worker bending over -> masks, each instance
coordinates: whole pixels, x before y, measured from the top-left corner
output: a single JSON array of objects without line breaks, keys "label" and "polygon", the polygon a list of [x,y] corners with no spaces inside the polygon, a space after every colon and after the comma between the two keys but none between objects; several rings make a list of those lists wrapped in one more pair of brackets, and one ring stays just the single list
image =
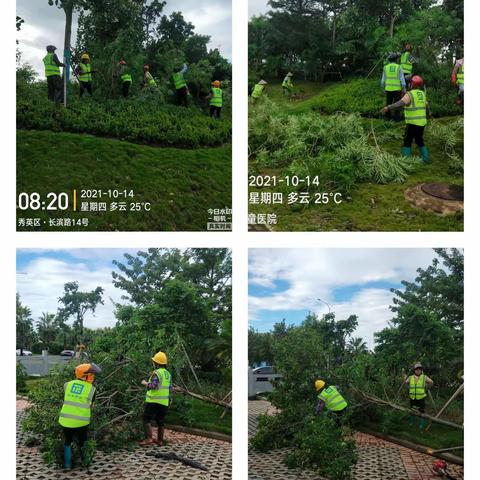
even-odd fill
[{"label": "worker bending over", "polygon": [[424,130],[427,123],[427,114],[430,118],[431,114],[426,93],[423,89],[424,85],[423,79],[419,76],[415,75],[411,79],[409,86],[410,90],[398,101],[391,105],[384,107],[381,111],[384,115],[393,110],[397,111],[403,108],[404,112],[406,125],[402,150],[402,155],[406,157],[410,156],[413,139],[419,148],[422,159],[425,164],[430,162],[429,152],[424,142]]},{"label": "worker bending over", "polygon": [[293,82],[292,80],[293,74],[292,72],[288,72],[284,79],[282,83],[283,94],[288,96],[289,97],[292,95],[293,91]]},{"label": "worker bending over", "polygon": [[219,80],[215,80],[212,85],[211,93],[207,97],[210,101],[210,117],[215,118],[220,118],[222,108],[223,104],[223,92],[221,88],[221,83]]},{"label": "worker bending over", "polygon": [[84,444],[87,439],[88,427],[90,423],[91,413],[95,392],[95,388],[93,384],[95,378],[95,374],[101,373],[101,369],[96,365],[92,363],[90,364],[80,364],[75,369],[76,380],[71,380],[64,385],[64,402],[59,417],[59,424],[63,427],[64,439],[64,468],[68,470],[72,469],[72,443],[74,439],[80,449],[81,455],[82,465],[86,467],[90,462]]},{"label": "worker bending over", "polygon": [[47,79],[48,95],[48,99],[58,104],[63,101],[63,88],[60,67],[66,67],[58,58],[55,52],[56,47],[52,45],[46,46],[47,54],[43,59],[45,70],[45,75]]},{"label": "worker bending over", "polygon": [[143,89],[150,89],[156,87],[156,82],[151,73],[150,72],[150,66],[147,64],[145,64],[144,67],[143,85]]},{"label": "worker bending over", "polygon": [[[150,376],[148,382],[144,380],[141,382],[147,389],[145,401],[143,419],[145,434],[145,439],[138,443],[143,446],[150,445],[156,443],[160,446],[163,446],[164,432],[164,421],[172,401],[171,391],[172,387],[171,375],[166,368],[167,364],[167,355],[163,352],[158,352],[152,359],[154,366],[154,371]],[[154,440],[153,435],[152,423],[156,423],[158,428],[157,441]]]},{"label": "worker bending over", "polygon": [[188,107],[188,88],[186,80],[185,82],[184,74],[188,71],[188,67],[186,63],[182,67],[178,66],[173,73],[172,78],[176,92],[177,104],[181,106]]},{"label": "worker bending over", "polygon": [[347,410],[348,404],[337,388],[332,385],[328,385],[324,380],[317,379],[315,382],[315,388],[318,394],[318,402],[316,408],[316,414],[320,415],[325,409],[329,412],[333,413],[337,426],[341,426],[341,418]]},{"label": "worker bending over", "polygon": [[80,99],[86,90],[91,96],[93,95],[92,78],[92,74],[97,72],[92,70],[90,58],[87,52],[81,55],[81,61],[76,70],[80,85]]},{"label": "worker bending over", "polygon": [[[385,92],[386,96],[386,104],[387,106],[399,101],[403,93],[407,91],[406,83],[403,71],[398,62],[399,53],[391,53],[388,57],[388,63],[384,66],[381,81],[381,86]],[[400,110],[395,110],[392,118],[396,121],[401,121]],[[390,118],[390,111],[387,111],[387,117]]]},{"label": "worker bending over", "polygon": [[251,96],[255,102],[261,98],[265,92],[266,86],[269,83],[262,79],[255,85],[253,91],[252,90]]},{"label": "worker bending over", "polygon": [[[429,377],[424,374],[422,364],[417,362],[414,366],[414,374],[405,378],[405,384],[409,390],[410,406],[413,409],[417,410],[424,415],[425,412],[425,400],[427,396],[427,389],[433,387],[433,382]],[[422,429],[425,427],[425,420],[423,417],[419,417],[419,428]],[[409,424],[413,427],[416,417],[412,415],[409,419]]]}]

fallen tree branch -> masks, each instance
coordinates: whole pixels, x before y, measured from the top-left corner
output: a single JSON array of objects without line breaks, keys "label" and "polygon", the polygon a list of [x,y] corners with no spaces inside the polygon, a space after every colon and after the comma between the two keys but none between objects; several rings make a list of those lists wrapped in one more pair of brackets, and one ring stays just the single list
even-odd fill
[{"label": "fallen tree branch", "polygon": [[455,423],[425,414],[420,413],[416,410],[398,405],[384,400],[380,398],[373,395],[368,394],[354,387],[353,390],[367,401],[382,406],[388,407],[417,416],[430,420],[430,421],[445,425],[450,427],[459,429],[463,429],[463,426]]},{"label": "fallen tree branch", "polygon": [[219,400],[209,396],[202,395],[192,392],[185,388],[184,388],[177,385],[172,388],[173,392],[182,393],[188,395],[192,397],[203,401],[221,406],[225,408],[231,408],[231,404],[221,400]]}]

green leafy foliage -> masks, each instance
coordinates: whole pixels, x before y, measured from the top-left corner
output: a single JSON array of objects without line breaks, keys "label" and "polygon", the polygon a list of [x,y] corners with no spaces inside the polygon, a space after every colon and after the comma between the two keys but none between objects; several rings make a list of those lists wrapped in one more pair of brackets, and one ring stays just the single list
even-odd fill
[{"label": "green leafy foliage", "polygon": [[384,138],[389,139],[399,134],[381,125],[375,130],[372,125],[369,130],[358,114],[346,114],[340,113],[324,116],[313,113],[304,113],[296,115],[281,114],[271,101],[265,99],[250,113],[249,138],[251,154],[255,156],[257,165],[271,167],[287,167],[285,173],[291,176],[297,175],[301,178],[318,176],[321,183],[320,187],[334,189],[348,195],[356,183],[368,181],[379,183],[403,183],[419,162],[415,157],[405,158],[393,155],[383,150],[379,146]]},{"label": "green leafy foliage", "polygon": [[456,117],[453,121],[446,123],[435,121],[432,122],[430,127],[428,130],[428,136],[443,146],[443,150],[449,161],[450,167],[453,173],[458,174],[462,174],[464,170],[463,147],[463,142],[459,139],[463,139],[464,125],[464,121],[463,117]]},{"label": "green leafy foliage", "polygon": [[138,143],[146,143],[161,146],[196,148],[203,146],[217,146],[231,141],[231,121],[226,118],[219,120],[211,119],[194,106],[187,109],[165,104],[154,92],[141,98],[130,99],[125,101],[115,100],[92,101],[86,98],[84,102],[75,99],[67,109],[59,109],[46,98],[46,85],[39,84],[22,89],[17,98],[17,124],[19,128],[62,132],[87,133],[99,136],[116,138]]},{"label": "green leafy foliage", "polygon": [[22,363],[17,360],[16,365],[16,392],[19,393],[25,393],[27,385],[26,381],[28,378],[27,372],[25,368],[22,364]]}]

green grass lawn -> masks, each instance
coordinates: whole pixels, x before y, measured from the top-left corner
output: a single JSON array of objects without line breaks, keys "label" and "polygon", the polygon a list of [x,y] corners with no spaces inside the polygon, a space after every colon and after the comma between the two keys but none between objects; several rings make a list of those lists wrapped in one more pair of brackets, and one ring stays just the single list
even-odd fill
[{"label": "green grass lawn", "polygon": [[17,210],[17,218],[41,218],[43,227],[19,227],[18,230],[60,230],[48,225],[48,218],[89,218],[89,227],[71,227],[64,230],[79,231],[206,231],[210,209],[231,207],[231,145],[221,147],[192,149],[158,148],[81,134],[18,130],[17,135],[17,195],[22,192],[38,192],[44,197],[49,192],[67,192],[70,196],[75,188],[79,194],[82,189],[123,190],[134,190],[135,197],[127,202],[151,202],[151,211],[105,212],[68,212],[23,211]]},{"label": "green grass lawn", "polygon": [[195,399],[191,397],[179,395],[175,395],[172,405],[169,410],[166,422],[172,425],[181,425],[194,428],[222,433],[228,435],[232,435],[232,423],[231,410],[228,410],[223,419],[220,418],[224,410],[222,407]]},{"label": "green grass lawn", "polygon": [[[388,411],[388,422],[383,423],[383,425],[366,422],[360,425],[369,430],[388,435],[417,444],[426,446],[434,449],[438,449],[462,446],[464,442],[463,430],[453,428],[438,424],[432,424],[428,431],[418,429],[418,418],[413,426],[409,422],[409,415],[394,411]],[[463,457],[463,450],[456,450],[450,453],[458,456]],[[431,423],[427,421],[427,426]]]},{"label": "green grass lawn", "polygon": [[[454,175],[449,171],[448,160],[441,146],[429,140],[427,126],[426,140],[431,156],[431,163],[427,165],[421,164],[415,172],[411,174],[405,183],[384,185],[373,183],[363,183],[356,186],[351,195],[340,204],[316,205],[249,205],[249,212],[259,214],[277,214],[278,224],[270,227],[276,231],[463,231],[463,213],[443,217],[411,206],[404,200],[404,191],[409,187],[420,183],[441,182],[463,185],[463,176]],[[282,96],[280,85],[269,85],[269,97],[279,103],[284,113],[299,114],[312,110],[316,102],[312,92],[315,87],[310,82],[297,82],[299,90],[305,91],[305,101],[291,101]],[[274,169],[256,165],[254,158],[249,165],[249,175],[282,175],[283,169]],[[394,154],[399,154],[402,143],[400,139],[381,145],[382,149]],[[250,187],[250,191],[278,191],[278,188],[262,188]],[[317,97],[321,95],[322,90],[330,88],[328,84],[317,86]],[[386,121],[365,119],[364,121],[377,126]],[[445,117],[437,121],[448,123],[453,117]],[[401,133],[404,128],[403,123],[399,123],[398,128]],[[418,156],[418,151],[414,145],[413,152]]]}]

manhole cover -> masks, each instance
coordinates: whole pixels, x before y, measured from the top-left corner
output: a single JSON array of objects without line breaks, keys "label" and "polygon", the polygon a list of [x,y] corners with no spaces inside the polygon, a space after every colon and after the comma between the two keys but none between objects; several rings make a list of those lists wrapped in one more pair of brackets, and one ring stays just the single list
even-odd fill
[{"label": "manhole cover", "polygon": [[463,212],[464,208],[463,195],[462,193],[462,200],[448,198],[442,198],[426,191],[431,191],[428,187],[431,185],[441,185],[439,184],[417,184],[417,185],[407,188],[404,193],[405,200],[414,207],[418,208],[437,214],[444,216]]},{"label": "manhole cover", "polygon": [[445,200],[449,200],[464,201],[464,190],[463,186],[439,183],[423,184],[422,189],[426,194]]}]

